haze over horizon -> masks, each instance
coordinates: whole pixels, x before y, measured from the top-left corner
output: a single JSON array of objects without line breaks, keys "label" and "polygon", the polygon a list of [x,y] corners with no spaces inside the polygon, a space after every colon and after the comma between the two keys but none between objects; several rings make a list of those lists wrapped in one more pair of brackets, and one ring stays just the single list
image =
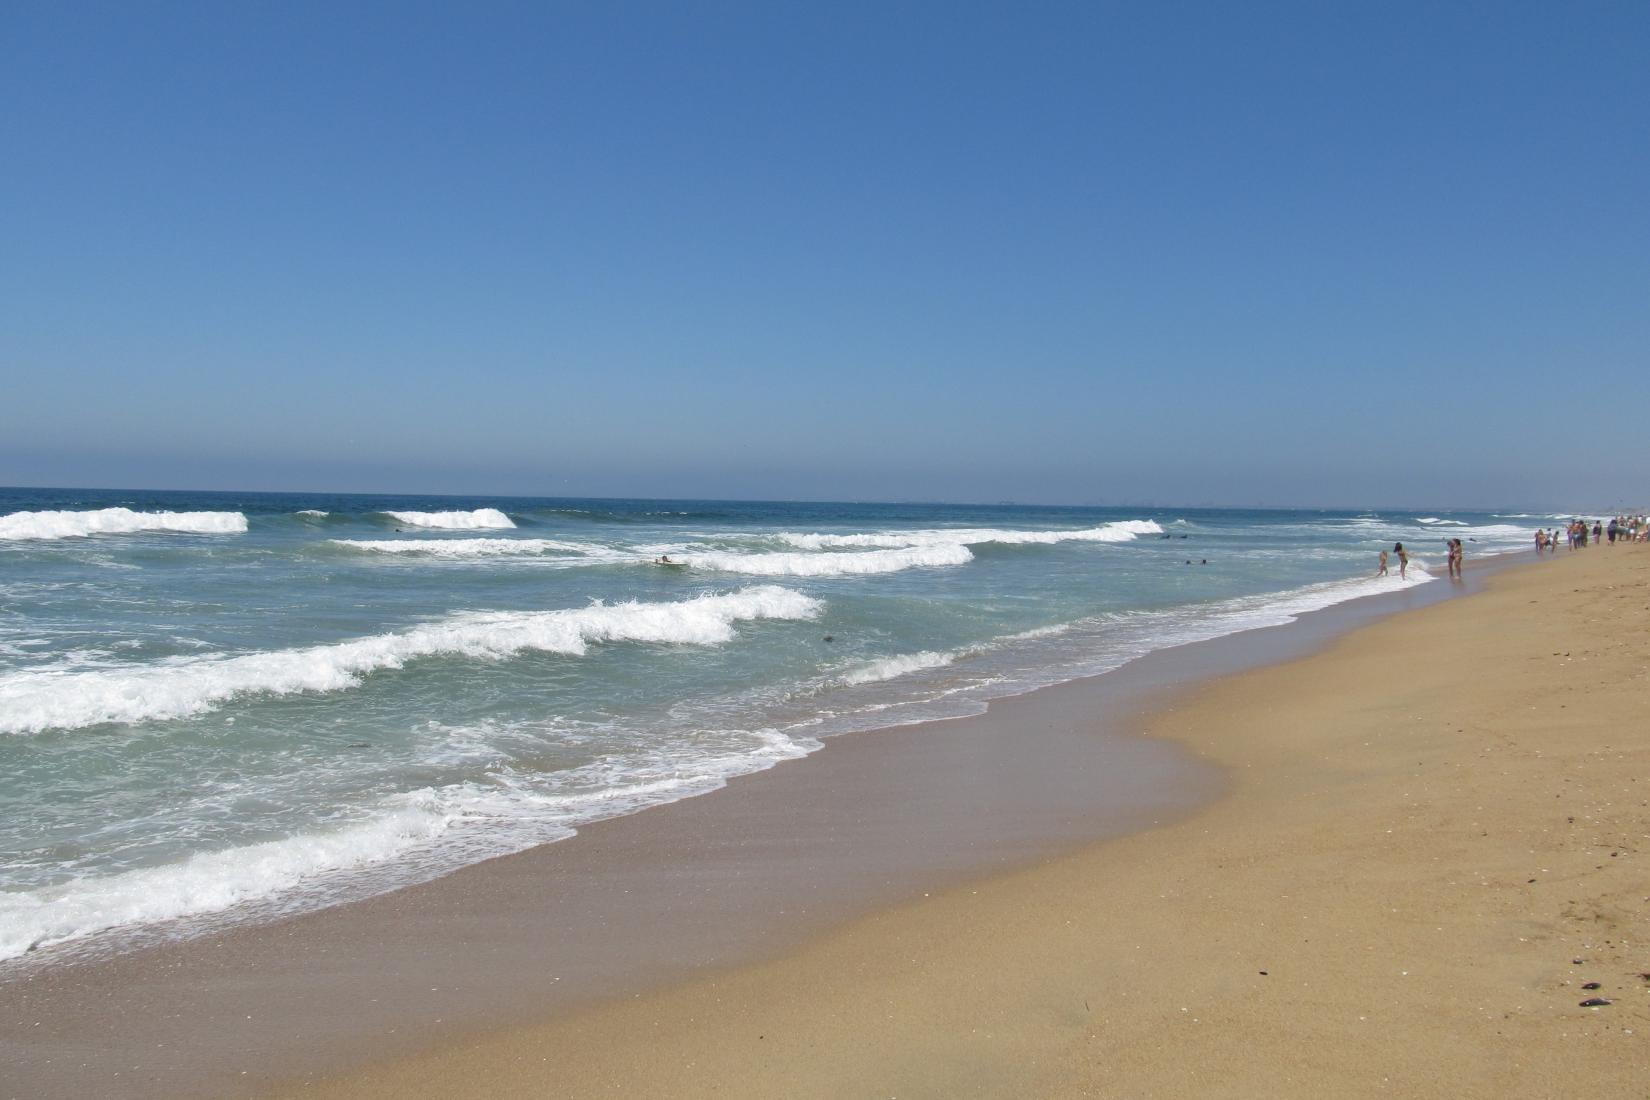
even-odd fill
[{"label": "haze over horizon", "polygon": [[482,6],[476,9],[298,4],[267,11],[95,4],[15,5],[0,17],[0,136],[11,170],[0,176],[1,485],[595,497],[1545,509],[1649,503],[1650,193],[1650,8],[1635,4],[1329,10],[1307,4],[992,7],[961,12],[936,5]]}]

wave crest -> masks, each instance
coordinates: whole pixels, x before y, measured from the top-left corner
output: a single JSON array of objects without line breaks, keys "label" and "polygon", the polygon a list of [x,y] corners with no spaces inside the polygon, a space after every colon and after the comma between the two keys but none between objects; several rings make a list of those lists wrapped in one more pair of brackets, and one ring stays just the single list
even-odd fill
[{"label": "wave crest", "polygon": [[517,527],[515,523],[502,511],[492,508],[481,508],[470,511],[448,511],[432,512],[410,511],[389,511],[385,513],[403,524],[416,527],[450,530],[505,529]]},{"label": "wave crest", "polygon": [[835,548],[872,547],[895,548],[947,544],[968,546],[989,543],[1013,545],[1052,544],[1069,541],[1108,542],[1127,542],[1143,534],[1162,534],[1163,528],[1152,520],[1130,520],[1113,522],[1086,529],[1014,530],[979,528],[935,529],[843,534],[782,532],[775,537],[799,549],[816,550]]},{"label": "wave crest", "polygon": [[688,555],[683,559],[690,567],[755,575],[815,577],[888,573],[912,568],[963,565],[973,560],[973,554],[960,542],[859,552],[738,554],[714,552]]},{"label": "wave crest", "polygon": [[582,608],[533,612],[469,612],[407,630],[325,645],[224,657],[194,657],[141,666],[97,669],[66,674],[24,670],[0,678],[0,733],[24,734],[97,725],[190,717],[212,709],[235,696],[257,693],[279,695],[349,690],[371,672],[402,667],[409,660],[440,654],[495,661],[530,649],[582,657],[593,643],[625,641],[712,646],[731,640],[735,622],[760,619],[810,619],[824,607],[821,601],[778,586],[758,586],[727,594],[709,594],[678,602],[594,604]]},{"label": "wave crest", "polygon": [[896,655],[871,661],[844,673],[837,679],[840,684],[853,686],[890,680],[915,672],[945,667],[953,663],[961,654],[929,651]]},{"label": "wave crest", "polygon": [[240,512],[139,512],[123,507],[86,511],[20,511],[0,517],[0,539],[29,540],[52,540],[101,534],[128,534],[146,532],[167,532],[201,534],[221,534],[244,533],[248,528],[247,518]]},{"label": "wave crest", "polygon": [[590,547],[548,539],[485,538],[451,539],[429,538],[425,539],[378,540],[332,539],[332,544],[366,552],[407,555],[418,554],[450,559],[544,554],[551,553],[584,554]]}]

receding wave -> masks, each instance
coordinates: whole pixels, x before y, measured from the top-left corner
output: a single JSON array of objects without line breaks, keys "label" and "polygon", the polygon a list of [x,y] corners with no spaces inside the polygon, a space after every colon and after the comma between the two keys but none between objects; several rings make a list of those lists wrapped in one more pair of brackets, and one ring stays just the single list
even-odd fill
[{"label": "receding wave", "polygon": [[917,567],[936,567],[961,565],[973,560],[973,554],[963,544],[951,543],[858,552],[745,554],[712,552],[687,555],[683,560],[692,568],[759,575],[813,577],[844,575],[889,573]]},{"label": "receding wave", "polygon": [[374,820],[329,833],[318,833],[195,855],[179,864],[140,869],[73,882],[57,889],[0,893],[0,959],[11,958],[37,948],[80,938],[107,929],[217,911],[292,886],[318,873],[343,871],[395,857],[413,845],[439,836],[453,826],[454,815],[437,813],[408,799],[403,805]]},{"label": "receding wave", "polygon": [[409,660],[442,654],[497,661],[528,650],[583,656],[591,643],[622,641],[715,646],[731,640],[735,622],[759,619],[806,619],[816,616],[824,604],[800,593],[776,586],[758,586],[727,594],[710,594],[678,602],[594,604],[582,608],[534,612],[469,612],[407,630],[324,645],[233,656],[180,658],[163,663],[61,674],[22,671],[0,677],[0,733],[23,734],[96,725],[182,718],[206,712],[237,696],[252,694],[281,695],[348,690],[373,671],[402,667]]},{"label": "receding wave", "polygon": [[1157,522],[1148,520],[1118,521],[1084,529],[1016,530],[981,528],[928,529],[846,534],[781,532],[776,537],[790,545],[807,550],[862,547],[898,548],[941,544],[976,545],[991,543],[1014,545],[1050,544],[1072,541],[1103,542],[1128,542],[1143,534],[1161,534],[1163,530]]},{"label": "receding wave", "polygon": [[384,513],[409,526],[435,529],[456,530],[505,529],[515,528],[515,523],[502,511],[492,508],[480,508],[470,511],[448,511],[432,512],[410,511],[391,511]]},{"label": "receding wave", "polygon": [[571,836],[580,825],[715,790],[733,776],[758,771],[817,750],[820,742],[763,729],[728,736],[724,745],[692,757],[632,760],[616,769],[610,761],[542,777],[498,774],[489,782],[470,781],[386,796],[362,818],[345,825],[196,854],[180,862],[91,877],[40,890],[0,891],[0,960],[117,929],[128,930],[165,921],[209,918],[241,905],[264,917],[382,892],[476,860]]},{"label": "receding wave", "polygon": [[567,554],[585,554],[590,546],[548,539],[512,538],[430,538],[426,539],[375,540],[332,539],[331,543],[363,552],[405,555],[423,555],[448,559],[543,555],[548,553]]},{"label": "receding wave", "polygon": [[106,534],[128,534],[148,532],[167,532],[197,534],[224,534],[245,533],[249,527],[246,517],[238,512],[136,512],[123,506],[87,511],[21,511],[0,517],[0,539],[19,540],[50,540]]}]

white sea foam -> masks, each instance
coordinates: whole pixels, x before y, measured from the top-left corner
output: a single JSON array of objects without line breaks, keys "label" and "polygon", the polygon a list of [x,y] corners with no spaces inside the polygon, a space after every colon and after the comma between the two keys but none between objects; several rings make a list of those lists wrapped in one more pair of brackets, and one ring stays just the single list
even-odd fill
[{"label": "white sea foam", "polygon": [[1466,527],[1470,525],[1464,521],[1434,517],[1421,517],[1416,520],[1417,523],[1425,525],[1456,526]]},{"label": "white sea foam", "polygon": [[453,530],[504,529],[514,528],[516,524],[501,511],[491,508],[481,508],[471,511],[451,511],[431,512],[409,511],[392,511],[385,513],[403,524],[416,527]]},{"label": "white sea foam", "polygon": [[304,516],[317,517],[325,517],[329,515],[327,511],[315,509],[302,509],[293,514]]},{"label": "white sea foam", "polygon": [[1476,526],[1468,526],[1462,530],[1451,533],[1450,537],[1464,537],[1479,544],[1478,551],[1508,549],[1523,549],[1532,533],[1523,526],[1508,524],[1488,524]]},{"label": "white sea foam", "polygon": [[1143,534],[1162,534],[1164,529],[1153,520],[1131,520],[1114,522],[1086,529],[1012,530],[981,528],[929,529],[843,534],[782,532],[775,537],[799,549],[816,550],[835,548],[874,547],[895,548],[947,544],[968,546],[995,543],[1012,545],[1051,544],[1069,541],[1107,542],[1127,542]]},{"label": "white sea foam", "polygon": [[548,539],[480,538],[425,538],[397,540],[367,540],[335,539],[330,541],[334,544],[366,552],[408,555],[423,555],[451,559],[528,555],[551,553],[586,554],[591,546]]},{"label": "white sea foam", "polygon": [[85,511],[22,511],[0,517],[0,540],[49,540],[105,534],[129,534],[147,532],[166,532],[200,534],[220,534],[243,533],[249,528],[246,517],[238,512],[138,512],[122,507]]},{"label": "white sea foam", "polygon": [[[1317,583],[1284,592],[1232,598],[1207,605],[1190,605],[1162,610],[1131,612],[1099,619],[1102,634],[1108,637],[1120,634],[1128,638],[1119,654],[1101,656],[1099,666],[1083,670],[1085,674],[1107,671],[1156,650],[1294,622],[1302,615],[1349,601],[1415,587],[1435,580],[1422,559],[1410,558],[1407,579],[1394,575]],[[1135,630],[1119,629],[1119,624],[1134,624]]]},{"label": "white sea foam", "polygon": [[733,623],[758,619],[807,619],[817,615],[823,603],[800,593],[776,586],[758,586],[727,594],[706,595],[678,602],[594,604],[582,608],[533,612],[468,612],[406,630],[326,645],[223,657],[191,657],[135,666],[59,674],[22,671],[0,676],[0,733],[23,734],[109,723],[128,723],[195,716],[237,696],[255,693],[278,695],[345,690],[357,686],[368,672],[401,667],[409,660],[442,654],[497,661],[526,650],[583,655],[591,643],[626,641],[717,646],[733,638]]},{"label": "white sea foam", "polygon": [[1073,623],[1061,623],[1042,627],[1033,628],[1005,636],[1000,640],[1006,642],[1028,641],[1042,638],[1059,636],[1069,633],[1073,627]]},{"label": "white sea foam", "polygon": [[[1435,580],[1423,560],[1411,558],[1407,576],[1369,577],[1319,583],[1283,592],[1231,598],[1213,603],[1107,614],[998,638],[998,642],[1028,644],[1037,657],[1014,674],[964,686],[963,693],[983,692],[968,700],[977,708],[999,695],[1023,692],[1078,677],[1097,675],[1112,671],[1154,651],[1293,622],[1302,615],[1348,601],[1410,588]],[[914,710],[909,721],[971,713],[967,707],[939,715]],[[1059,650],[1042,649],[1042,641],[1062,636]],[[993,683],[1007,686],[992,691]]]},{"label": "white sea foam", "polygon": [[915,672],[944,667],[953,663],[961,654],[930,651],[896,655],[871,661],[843,673],[838,679],[839,683],[851,686],[890,680]]},{"label": "white sea foam", "polygon": [[366,896],[484,858],[573,835],[578,826],[714,790],[734,776],[760,770],[818,749],[819,741],[764,729],[737,734],[737,744],[694,756],[667,755],[633,760],[616,774],[608,762],[538,776],[506,771],[485,782],[470,781],[387,796],[355,823],[195,855],[176,863],[80,879],[43,889],[0,892],[0,960],[122,928],[204,917],[249,904],[262,915],[313,907],[352,896]]},{"label": "white sea foam", "polygon": [[402,800],[405,804],[362,824],[329,832],[319,832],[219,851],[199,853],[180,863],[84,879],[41,890],[0,892],[0,958],[14,957],[32,949],[83,937],[109,928],[213,912],[296,885],[308,876],[350,869],[396,857],[415,844],[433,839],[451,828],[457,815],[420,803],[416,795]]},{"label": "white sea foam", "polygon": [[961,565],[973,560],[973,554],[961,543],[935,544],[856,552],[744,554],[711,552],[686,555],[683,559],[692,568],[757,575],[817,577],[843,575],[889,573],[917,567],[936,567]]}]

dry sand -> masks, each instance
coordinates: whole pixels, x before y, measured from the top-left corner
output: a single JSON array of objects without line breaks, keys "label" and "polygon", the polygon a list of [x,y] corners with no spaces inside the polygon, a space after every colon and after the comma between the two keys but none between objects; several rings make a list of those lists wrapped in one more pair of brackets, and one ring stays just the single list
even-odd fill
[{"label": "dry sand", "polygon": [[778,958],[296,1088],[297,1097],[715,1097],[1650,1096],[1650,735],[1650,549],[1633,546],[1570,552],[1495,576],[1486,593],[1406,613],[1361,629],[1306,659],[1226,678],[1185,694],[1151,721],[1150,733],[1179,742],[1231,772],[1231,794],[1188,819],[859,919]]}]

